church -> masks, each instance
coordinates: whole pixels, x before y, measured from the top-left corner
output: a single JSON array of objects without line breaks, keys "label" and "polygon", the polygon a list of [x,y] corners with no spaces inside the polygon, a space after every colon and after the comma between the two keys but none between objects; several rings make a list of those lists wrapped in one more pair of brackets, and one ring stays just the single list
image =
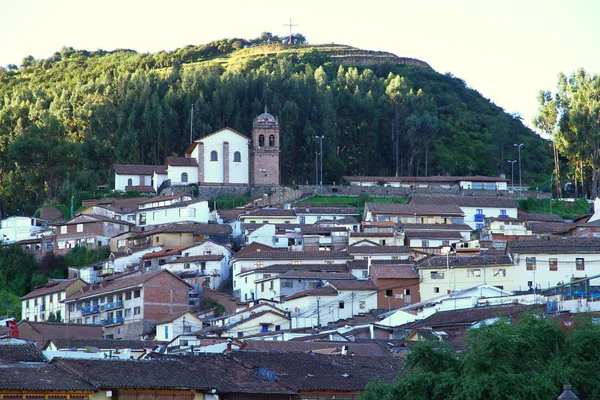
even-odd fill
[{"label": "church", "polygon": [[205,186],[278,186],[280,182],[279,160],[280,156],[280,137],[278,120],[266,111],[254,119],[250,138],[231,128],[224,128],[196,140],[189,146],[183,157],[167,157],[164,165],[137,165],[115,164],[115,190],[125,191],[132,190],[148,193],[158,193],[160,187],[194,184]]}]

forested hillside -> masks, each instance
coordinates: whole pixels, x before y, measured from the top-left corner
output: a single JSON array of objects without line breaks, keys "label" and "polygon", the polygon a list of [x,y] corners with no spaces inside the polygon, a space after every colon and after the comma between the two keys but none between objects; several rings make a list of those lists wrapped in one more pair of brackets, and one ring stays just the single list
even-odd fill
[{"label": "forested hillside", "polygon": [[[232,39],[155,54],[141,54],[128,50],[90,52],[64,48],[45,61],[28,57],[19,65],[0,69],[0,198],[3,215],[30,214],[41,204],[49,200],[66,201],[73,189],[77,196],[89,196],[98,183],[110,183],[113,162],[161,164],[166,156],[183,154],[190,141],[190,109],[194,106],[192,125],[194,140],[226,125],[249,135],[253,118],[266,107],[280,121],[282,150],[282,180],[287,184],[313,182],[315,153],[319,147],[315,135],[324,135],[324,183],[339,182],[343,174],[362,175],[511,174],[507,160],[516,158],[514,143],[526,143],[522,150],[523,182],[548,182],[552,165],[552,151],[548,142],[542,140],[515,118],[467,87],[462,80],[438,73],[426,66],[363,51],[352,53],[353,48],[310,47],[300,34],[294,45],[284,46],[285,51],[273,51],[273,45],[260,46],[268,42],[280,42],[279,38],[266,33],[254,40]],[[339,64],[350,59],[357,65]]]}]

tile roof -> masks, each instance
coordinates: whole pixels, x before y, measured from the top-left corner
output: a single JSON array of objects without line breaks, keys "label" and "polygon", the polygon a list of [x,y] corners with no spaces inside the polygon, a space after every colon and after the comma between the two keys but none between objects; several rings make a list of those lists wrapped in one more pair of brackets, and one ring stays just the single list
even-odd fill
[{"label": "tile roof", "polygon": [[509,241],[507,245],[507,250],[514,253],[529,254],[557,254],[561,253],[570,254],[595,254],[600,253],[600,239],[576,238],[570,238],[566,239],[543,239],[535,240],[513,241]]},{"label": "tile roof", "polygon": [[257,269],[251,271],[262,273],[267,272],[276,272],[299,271],[305,271],[328,272],[348,272],[348,269],[345,264],[276,264],[267,266]]},{"label": "tile roof", "polygon": [[21,362],[43,362],[46,360],[41,351],[33,344],[20,344],[0,343],[0,365],[9,364],[13,364]]},{"label": "tile roof", "polygon": [[419,204],[453,205],[461,207],[471,207],[494,208],[501,208],[505,209],[518,207],[516,200],[508,198],[488,196],[478,197],[480,196],[419,196],[410,198],[408,205],[412,202],[416,202]]},{"label": "tile roof", "polygon": [[91,223],[101,221],[130,226],[134,226],[134,224],[126,221],[114,219],[103,215],[91,214],[80,214],[68,221],[61,225],[71,225],[83,223]]},{"label": "tile roof", "polygon": [[[398,266],[411,266],[415,265],[407,260],[371,260],[371,266],[377,265]],[[368,266],[368,260],[359,259],[357,260],[352,260],[347,263],[347,267],[350,269],[366,269]]]},{"label": "tile roof", "polygon": [[232,210],[218,210],[218,214],[220,215],[224,222],[234,221],[237,220],[238,216],[246,212],[246,210],[242,209],[234,209]]},{"label": "tile roof", "polygon": [[119,164],[115,164],[114,167],[115,173],[121,175],[152,175],[155,167],[165,167],[161,165],[141,165]]},{"label": "tile roof", "polygon": [[198,163],[196,158],[176,157],[167,157],[166,159],[166,163],[164,163],[168,166],[188,166],[197,167]]},{"label": "tile roof", "polygon": [[167,174],[167,170],[165,165],[156,165],[154,169],[154,173],[161,175],[165,175]]},{"label": "tile roof", "polygon": [[280,278],[286,279],[293,278],[308,278],[328,280],[348,279],[353,280],[357,278],[353,274],[346,272],[331,272],[311,271],[291,270],[274,277],[267,279]]},{"label": "tile roof", "polygon": [[88,286],[66,298],[64,302],[71,302],[83,298],[91,296],[96,296],[103,293],[127,289],[128,288],[140,287],[144,283],[154,278],[161,273],[165,273],[173,275],[176,279],[180,279],[166,270],[159,270],[142,274],[138,274],[131,276],[127,276],[109,281],[105,280],[97,284],[93,284]]},{"label": "tile roof", "polygon": [[117,213],[123,213],[132,212],[138,209],[139,205],[148,199],[145,197],[139,197],[137,198],[109,198],[93,200],[86,200],[82,203],[85,207],[89,207],[96,206],[104,208]]},{"label": "tile roof", "polygon": [[427,224],[405,223],[396,224],[406,230],[445,230],[466,231],[470,231],[473,229],[469,225],[465,224]]},{"label": "tile roof", "polygon": [[249,218],[261,216],[259,217],[296,217],[296,212],[292,209],[275,209],[265,208],[249,212],[245,214],[240,215],[240,217]]},{"label": "tile roof", "polygon": [[464,216],[463,212],[459,206],[451,204],[425,204],[413,202],[414,203],[373,203],[369,202],[365,204],[365,209],[368,209],[373,214],[392,214],[407,215],[405,214],[413,215],[417,214],[422,215],[433,215],[456,216]]},{"label": "tile roof", "polygon": [[158,233],[193,233],[199,235],[208,235],[223,236],[230,235],[232,231],[231,226],[226,224],[198,223],[193,223],[176,223],[154,226],[151,230],[147,229],[142,233],[135,235],[135,238],[149,236]]},{"label": "tile roof", "polygon": [[464,255],[466,256],[451,255],[447,257],[444,255],[436,255],[427,257],[417,262],[416,264],[418,268],[439,267],[445,267],[448,265],[451,267],[478,266],[488,265],[486,266],[499,265],[513,265],[513,262],[510,256],[506,255]]},{"label": "tile roof", "polygon": [[391,383],[403,370],[403,361],[394,357],[366,357],[295,353],[255,351],[236,351],[231,353],[232,357],[246,367],[254,370],[263,368],[275,374],[277,382],[296,390],[320,390],[353,391],[363,390],[369,382],[378,379]]},{"label": "tile roof", "polygon": [[351,258],[346,252],[338,251],[290,251],[285,250],[281,251],[253,251],[240,254],[240,252],[234,255],[234,259],[267,259],[288,260],[311,259],[346,259]]},{"label": "tile roof", "polygon": [[419,321],[407,323],[399,326],[396,328],[406,328],[410,329],[425,328],[438,328],[453,325],[464,325],[468,326],[477,322],[496,317],[505,317],[522,313],[526,311],[539,309],[540,307],[516,304],[518,305],[510,304],[510,305],[479,307],[465,309],[444,311],[439,311],[429,317]]},{"label": "tile roof", "polygon": [[165,342],[134,340],[109,339],[97,338],[66,338],[62,337],[58,338],[49,339],[43,348],[45,349],[52,342],[58,350],[75,348],[80,349],[90,348],[105,349],[153,349]]},{"label": "tile roof", "polygon": [[387,237],[392,238],[396,235],[395,234],[394,232],[351,232],[350,236],[353,237],[359,238],[380,237]]},{"label": "tile roof", "polygon": [[226,256],[222,255],[201,255],[197,256],[181,257],[169,262],[169,264],[178,263],[189,263],[207,261],[220,261]]},{"label": "tile roof", "polygon": [[[300,228],[304,225],[298,224],[288,224],[282,223],[274,222],[268,224],[274,225],[277,231],[293,231]],[[243,229],[250,231],[253,231],[260,228],[267,223],[253,223],[243,222]]]},{"label": "tile roof", "polygon": [[334,288],[339,291],[343,291],[352,290],[363,291],[377,290],[377,286],[370,280],[337,280],[335,281],[330,281],[328,284]]},{"label": "tile roof", "polygon": [[419,278],[418,272],[410,266],[398,266],[372,265],[370,272],[373,279],[412,279]]},{"label": "tile roof", "polygon": [[534,233],[561,233],[569,231],[577,227],[577,224],[572,223],[560,222],[551,222],[531,221],[527,221],[525,224],[526,227]]},{"label": "tile roof", "polygon": [[[102,325],[93,325],[62,323],[38,322],[23,320],[18,323],[21,338],[35,341],[38,346],[40,347],[44,345],[48,339],[62,337],[83,337],[100,338],[102,335]],[[29,329],[25,329],[25,327],[29,327],[33,332],[29,333]]]},{"label": "tile roof", "polygon": [[211,387],[208,382],[187,370],[181,363],[171,360],[144,360],[140,361],[111,359],[107,360],[99,359],[71,359],[63,358],[53,360],[54,364],[66,370],[79,376],[98,388],[110,388],[114,389],[125,388],[156,389],[203,389]]},{"label": "tile roof", "polygon": [[86,283],[79,278],[75,278],[73,279],[51,279],[48,283],[44,285],[38,286],[32,291],[26,295],[21,298],[21,300],[26,300],[28,299],[55,293],[59,293],[66,289],[78,281]]},{"label": "tile roof", "polygon": [[403,254],[407,254],[411,251],[409,246],[372,246],[350,245],[347,250],[348,254]]},{"label": "tile roof", "polygon": [[155,258],[171,256],[176,255],[180,255],[182,251],[192,246],[186,246],[184,247],[177,247],[173,248],[167,247],[162,248],[160,251],[153,251],[145,254],[140,258],[143,260],[151,259]]},{"label": "tile roof", "polygon": [[210,382],[211,387],[216,389],[218,393],[272,394],[278,394],[297,395],[296,391],[278,383],[267,380],[263,378],[250,369],[245,368],[234,360],[229,354],[200,354],[192,356],[180,356],[175,359],[186,368],[201,379]]},{"label": "tile roof", "polygon": [[127,191],[136,191],[142,193],[151,194],[155,194],[156,192],[153,186],[141,185],[134,185],[132,186],[126,186],[125,189]]},{"label": "tile roof", "polygon": [[60,392],[71,391],[93,392],[95,388],[91,384],[64,370],[54,365],[40,364],[25,364],[5,366],[0,366],[0,391],[8,391],[8,390],[29,392],[38,391]]},{"label": "tile roof", "polygon": [[525,221],[551,222],[565,222],[560,216],[552,214],[540,214],[528,213],[524,211],[518,210],[518,219]]},{"label": "tile roof", "polygon": [[462,240],[462,234],[458,231],[451,231],[445,230],[439,231],[409,230],[405,230],[406,237],[410,239],[421,239],[419,238],[428,239],[453,239]]},{"label": "tile roof", "polygon": [[277,248],[265,245],[257,242],[254,242],[244,247],[236,253],[233,255],[236,257],[249,253],[253,252],[264,251],[287,251],[287,249]]},{"label": "tile roof", "polygon": [[509,182],[508,179],[497,177],[480,176],[438,176],[416,177],[399,177],[377,176],[344,176],[343,179],[347,181],[370,182],[411,182],[418,183],[416,182],[425,183],[459,183],[460,181],[481,182]]},{"label": "tile roof", "polygon": [[324,286],[311,289],[307,290],[293,294],[284,298],[284,301],[288,301],[294,299],[310,296],[337,296],[338,294],[337,290],[330,286]]},{"label": "tile roof", "polygon": [[312,351],[325,350],[332,350],[326,354],[336,354],[341,356],[342,346],[348,346],[348,355],[360,356],[383,357],[389,357],[393,355],[384,347],[376,343],[356,343],[344,341],[343,342],[327,341],[276,341],[254,340],[246,340],[246,347],[242,351],[271,351],[297,353],[307,353]]},{"label": "tile roof", "polygon": [[359,215],[359,210],[355,207],[294,207],[296,214],[321,215]]},{"label": "tile roof", "polygon": [[315,234],[320,233],[343,232],[348,232],[348,228],[341,226],[322,226],[306,225],[308,226],[303,226],[300,228],[302,233],[308,234],[315,233]]}]

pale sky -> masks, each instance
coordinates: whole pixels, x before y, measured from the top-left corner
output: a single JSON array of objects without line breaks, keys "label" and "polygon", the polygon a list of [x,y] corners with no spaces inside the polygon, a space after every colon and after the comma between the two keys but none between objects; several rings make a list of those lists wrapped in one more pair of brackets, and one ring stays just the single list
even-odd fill
[{"label": "pale sky", "polygon": [[507,111],[520,113],[528,126],[537,109],[536,96],[539,90],[555,90],[558,72],[570,74],[581,66],[594,75],[600,72],[600,0],[495,0],[423,0],[353,1],[321,0],[286,1],[232,0],[221,1],[147,0],[0,0],[0,65],[19,64],[24,57],[47,58],[64,46],[87,50],[127,48],[142,52],[170,50],[190,44],[204,44],[213,40],[232,37],[253,38],[265,30],[282,36],[289,31],[284,25],[292,18],[295,32],[302,33],[310,43],[341,43],[365,49],[391,52],[399,56],[421,59],[441,73],[450,72]]}]

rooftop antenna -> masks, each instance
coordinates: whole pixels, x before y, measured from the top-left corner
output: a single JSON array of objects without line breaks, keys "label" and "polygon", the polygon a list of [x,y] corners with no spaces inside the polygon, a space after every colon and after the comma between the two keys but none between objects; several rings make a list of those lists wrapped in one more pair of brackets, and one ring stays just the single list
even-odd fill
[{"label": "rooftop antenna", "polygon": [[284,24],[284,26],[289,26],[289,31],[288,44],[292,44],[292,27],[295,26],[299,26],[296,24],[292,24],[292,20],[290,17],[290,23],[288,24]]}]

